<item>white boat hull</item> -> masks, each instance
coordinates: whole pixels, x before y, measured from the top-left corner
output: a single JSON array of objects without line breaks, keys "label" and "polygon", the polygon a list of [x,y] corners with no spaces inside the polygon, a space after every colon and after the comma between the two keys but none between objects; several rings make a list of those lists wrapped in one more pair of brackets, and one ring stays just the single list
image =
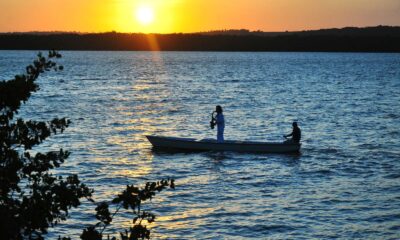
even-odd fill
[{"label": "white boat hull", "polygon": [[227,140],[222,143],[218,143],[217,141],[212,139],[198,140],[191,138],[163,137],[165,136],[146,136],[155,149],[175,150],[196,151],[224,151],[247,152],[274,153],[288,153],[299,152],[301,144],[297,143],[283,142],[262,142],[240,141],[231,141]]}]

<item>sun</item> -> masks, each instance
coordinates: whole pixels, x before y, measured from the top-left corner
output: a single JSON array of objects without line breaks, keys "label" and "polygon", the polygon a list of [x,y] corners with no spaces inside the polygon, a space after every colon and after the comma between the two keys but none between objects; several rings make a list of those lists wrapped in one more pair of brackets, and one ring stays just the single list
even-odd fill
[{"label": "sun", "polygon": [[154,12],[153,8],[152,8],[148,6],[140,6],[142,7],[138,7],[136,11],[136,17],[139,23],[143,24],[141,25],[146,25],[151,24],[154,20]]}]

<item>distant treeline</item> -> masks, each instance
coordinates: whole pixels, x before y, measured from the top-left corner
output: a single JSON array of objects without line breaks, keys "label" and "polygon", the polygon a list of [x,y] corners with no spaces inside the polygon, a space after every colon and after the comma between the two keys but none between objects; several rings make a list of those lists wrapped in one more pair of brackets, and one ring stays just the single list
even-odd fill
[{"label": "distant treeline", "polygon": [[315,51],[338,52],[400,52],[400,27],[376,26],[378,27],[330,29],[311,31],[273,33],[267,32],[240,30],[228,30],[202,33],[180,34],[134,34],[110,32],[106,33],[6,33],[0,34],[0,50],[42,50],[46,49],[69,50],[129,50],[138,51],[151,50],[174,51]]}]

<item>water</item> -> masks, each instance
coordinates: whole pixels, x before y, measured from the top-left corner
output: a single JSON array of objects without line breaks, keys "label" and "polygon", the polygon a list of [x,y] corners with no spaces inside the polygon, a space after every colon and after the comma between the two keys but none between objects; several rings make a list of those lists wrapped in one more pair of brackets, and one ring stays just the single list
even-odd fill
[{"label": "water", "polygon": [[[94,197],[96,201],[109,200],[128,184],[141,184],[147,181],[170,177],[176,178],[176,190],[162,192],[146,207],[153,210],[159,216],[152,226],[152,238],[157,239],[241,239],[245,238],[282,239],[328,239],[332,238],[385,239],[400,238],[400,54],[307,53],[292,53],[132,52],[64,52],[61,62],[66,69],[60,73],[50,73],[39,79],[41,88],[20,111],[22,117],[40,120],[56,117],[70,117],[72,124],[65,133],[51,138],[42,145],[40,149],[69,149],[73,154],[59,170],[59,174],[78,173],[82,181],[96,190]],[[296,119],[303,132],[302,150],[300,155],[216,153],[154,153],[144,136],[150,134],[203,138],[216,136],[216,132],[209,129],[210,113],[218,103],[224,107],[226,122],[225,139],[281,141],[282,135],[291,132],[291,122]],[[72,211],[70,220],[49,232],[50,238],[61,235],[77,238],[86,224],[95,223],[93,206],[85,201],[79,209]],[[9,79],[21,71],[33,59],[35,51],[0,51],[0,79]],[[129,215],[121,215],[108,231],[113,232],[129,225]]]}]

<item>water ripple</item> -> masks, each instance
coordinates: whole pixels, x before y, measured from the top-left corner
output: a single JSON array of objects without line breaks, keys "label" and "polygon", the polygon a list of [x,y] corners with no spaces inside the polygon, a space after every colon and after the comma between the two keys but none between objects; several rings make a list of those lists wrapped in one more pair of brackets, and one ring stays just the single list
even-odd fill
[{"label": "water ripple", "polygon": [[[54,149],[62,147],[73,153],[59,170],[60,174],[78,173],[83,182],[96,189],[94,198],[99,201],[109,200],[128,184],[137,184],[162,178],[175,177],[177,189],[163,192],[145,206],[154,209],[158,216],[156,223],[152,225],[152,237],[158,239],[400,239],[400,133],[399,129],[400,109],[400,54],[291,53],[193,53],[171,52],[154,53],[144,52],[65,52],[61,62],[66,69],[56,75],[52,73],[38,80],[41,88],[21,110],[21,117],[43,119],[67,116],[73,123],[64,134],[50,138],[40,147]],[[209,129],[209,115],[217,103],[225,109],[227,139],[282,141],[282,135],[290,132],[292,120],[298,120],[303,131],[302,152],[297,155],[216,153],[173,153],[153,152],[144,135],[154,134],[201,138],[215,137],[215,132]],[[68,222],[50,231],[49,238],[55,238],[60,234],[78,239],[82,224],[94,223],[94,206],[87,201],[77,210],[72,210]],[[0,78],[8,79],[19,73],[36,54],[29,51],[0,51]],[[129,215],[124,214],[115,221],[109,232],[113,233],[130,222]]]}]

